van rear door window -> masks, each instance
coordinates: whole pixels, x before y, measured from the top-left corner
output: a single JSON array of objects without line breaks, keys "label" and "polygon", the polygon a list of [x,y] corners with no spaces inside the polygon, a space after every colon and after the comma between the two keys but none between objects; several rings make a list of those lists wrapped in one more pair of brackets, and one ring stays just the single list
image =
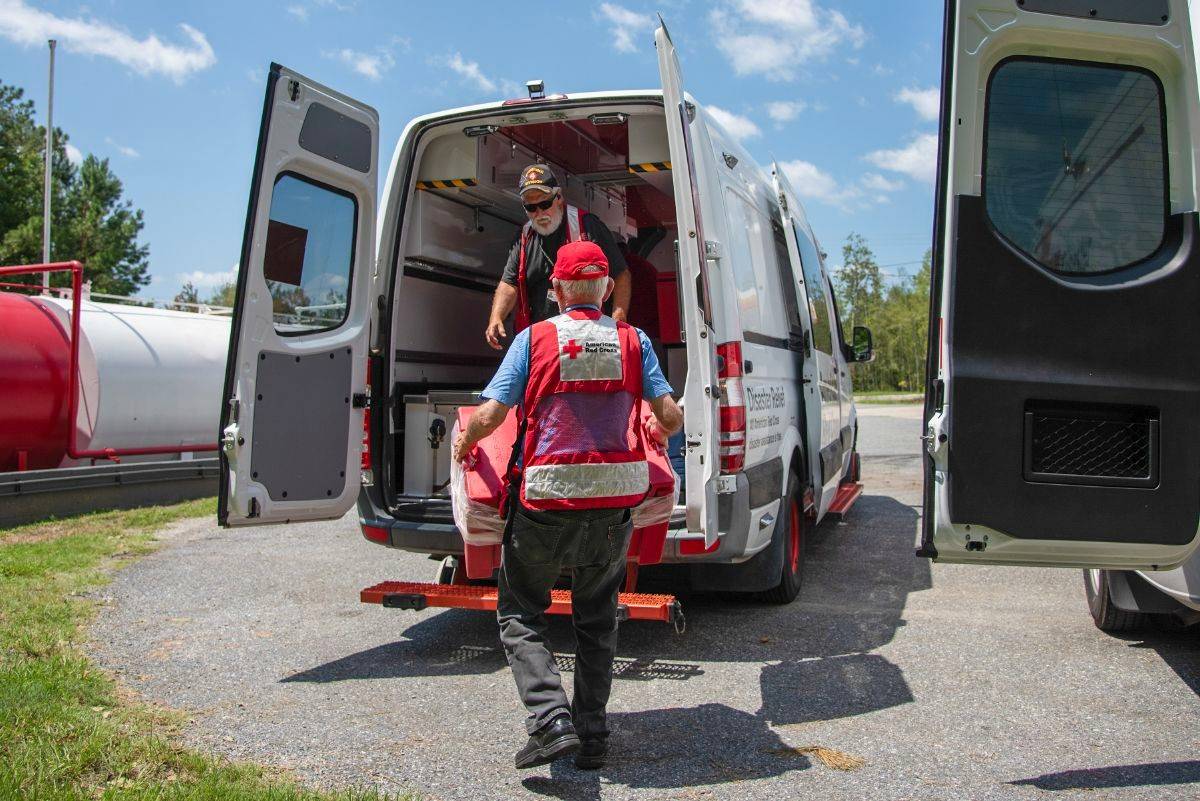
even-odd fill
[{"label": "van rear door window", "polygon": [[1018,57],[1001,63],[990,76],[986,111],[983,194],[989,220],[1004,238],[1043,266],[1061,273],[1090,274],[1107,272],[1142,261],[1157,250],[1162,241],[1168,212],[1163,93],[1157,77],[1144,70],[1130,67]]},{"label": "van rear door window", "polygon": [[357,203],[351,195],[290,173],[284,173],[276,181],[273,189],[264,258],[264,274],[272,299],[272,310],[276,331],[285,335],[305,334],[336,328],[345,321],[348,311],[348,294],[354,255]]}]

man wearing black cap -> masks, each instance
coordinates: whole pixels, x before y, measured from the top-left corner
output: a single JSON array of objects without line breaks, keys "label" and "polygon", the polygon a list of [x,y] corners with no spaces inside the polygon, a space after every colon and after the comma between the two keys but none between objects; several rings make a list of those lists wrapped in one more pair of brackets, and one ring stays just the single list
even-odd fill
[{"label": "man wearing black cap", "polygon": [[556,177],[548,165],[534,164],[523,169],[517,187],[528,218],[517,241],[511,250],[501,279],[495,292],[485,336],[490,346],[499,350],[506,335],[504,321],[514,312],[514,328],[517,333],[531,324],[558,315],[558,307],[552,293],[551,274],[559,246],[569,241],[590,240],[602,247],[609,264],[609,273],[615,283],[612,298],[612,317],[625,321],[631,293],[630,275],[612,234],[599,218],[566,203]]}]

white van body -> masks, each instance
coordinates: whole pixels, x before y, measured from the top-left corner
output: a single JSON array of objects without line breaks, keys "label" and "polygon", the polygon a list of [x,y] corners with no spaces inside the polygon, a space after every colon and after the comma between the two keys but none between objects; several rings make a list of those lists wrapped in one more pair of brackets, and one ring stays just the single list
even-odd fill
[{"label": "white van body", "polygon": [[1012,0],[947,0],[926,403],[925,504],[920,554],[942,561],[1084,567],[1089,603],[1101,629],[1128,628],[1144,612],[1174,612],[1186,621],[1200,620],[1200,556],[1200,371],[1193,344],[1200,335],[1200,271],[1197,149],[1200,133],[1195,3],[1187,0]]},{"label": "white van body", "polygon": [[856,420],[848,362],[870,358],[869,331],[856,357],[844,338],[821,251],[795,194],[777,168],[767,173],[683,88],[673,46],[664,28],[657,38],[663,89],[552,96],[471,106],[419,117],[408,124],[394,150],[374,229],[377,122],[375,111],[277,65],[272,65],[246,231],[226,386],[220,521],[228,526],[338,517],[357,500],[365,534],[377,543],[440,557],[463,552],[448,500],[450,429],[458,406],[475,404],[500,359],[483,338],[493,290],[525,216],[515,190],[518,171],[536,160],[553,166],[568,201],[594,214],[653,266],[654,323],[653,340],[668,379],[685,409],[684,494],[673,518],[663,561],[692,564],[691,581],[697,588],[773,592],[778,600],[791,600],[799,586],[806,527],[824,518],[842,487],[857,481]]}]

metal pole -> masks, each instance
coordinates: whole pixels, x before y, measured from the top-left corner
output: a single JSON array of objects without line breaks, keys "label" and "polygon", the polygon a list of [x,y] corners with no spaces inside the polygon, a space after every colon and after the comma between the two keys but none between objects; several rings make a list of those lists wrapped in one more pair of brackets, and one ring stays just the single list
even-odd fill
[{"label": "metal pole", "polygon": [[[52,164],[54,148],[53,110],[54,68],[56,41],[51,38],[48,42],[50,51],[49,66],[45,160],[43,222],[43,239],[42,262],[50,264],[52,175]],[[45,271],[42,275],[43,293],[48,294],[50,274]]]}]

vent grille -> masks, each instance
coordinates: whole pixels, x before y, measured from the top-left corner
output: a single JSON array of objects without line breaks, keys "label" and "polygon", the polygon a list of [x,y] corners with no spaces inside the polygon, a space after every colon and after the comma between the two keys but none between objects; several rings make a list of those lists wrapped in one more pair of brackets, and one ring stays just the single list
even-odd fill
[{"label": "vent grille", "polygon": [[1146,411],[1090,409],[1077,411],[1051,410],[1030,410],[1026,412],[1026,475],[1029,480],[1038,481],[1107,485],[1146,486],[1157,483],[1157,453],[1158,421]]}]

